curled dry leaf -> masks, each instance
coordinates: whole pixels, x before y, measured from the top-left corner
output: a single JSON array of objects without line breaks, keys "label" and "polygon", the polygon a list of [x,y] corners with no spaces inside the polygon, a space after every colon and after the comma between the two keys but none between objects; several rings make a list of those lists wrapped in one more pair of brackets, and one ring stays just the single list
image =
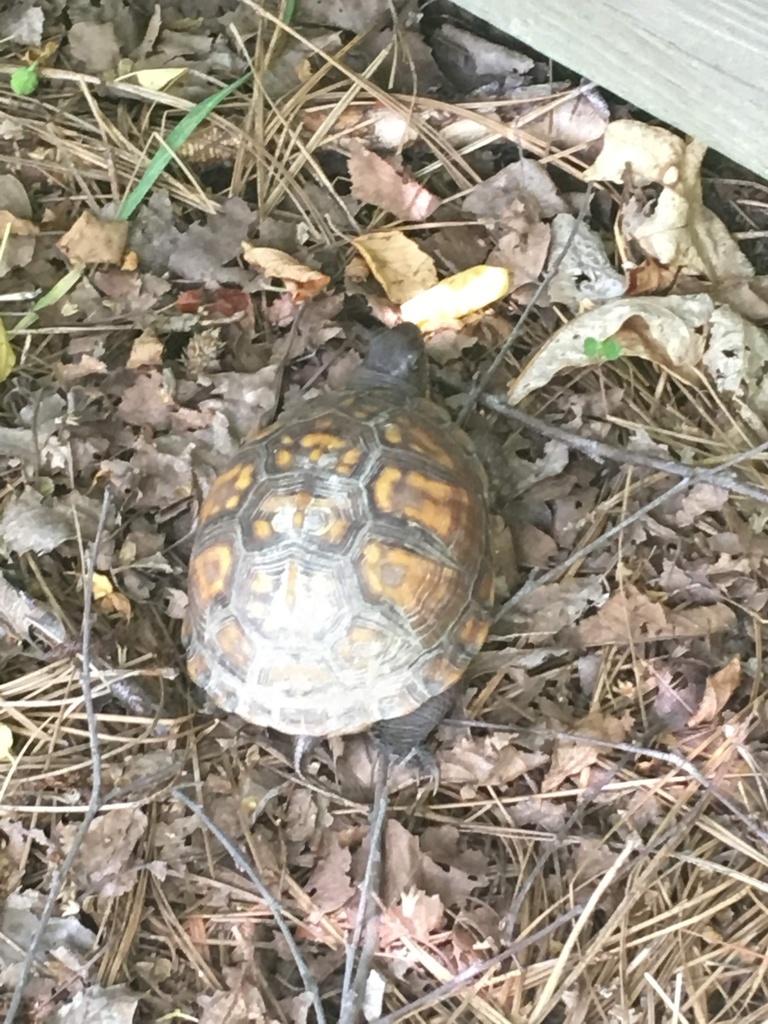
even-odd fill
[{"label": "curled dry leaf", "polygon": [[557,373],[572,367],[582,368],[602,362],[602,356],[588,356],[584,350],[586,339],[592,337],[601,340],[613,338],[619,341],[623,355],[643,357],[691,382],[699,379],[691,370],[700,363],[705,349],[705,334],[714,310],[714,304],[707,295],[692,296],[641,297],[614,300],[576,318],[555,332],[527,364],[519,376],[510,383],[508,395],[510,403],[517,406],[527,394],[547,384]]},{"label": "curled dry leaf", "polygon": [[716,280],[753,276],[754,270],[720,219],[704,206],[701,187],[701,163],[707,147],[697,140],[686,142],[666,129],[632,120],[618,120],[607,126],[603,150],[584,176],[586,180],[624,182],[629,171],[629,183],[637,185],[657,183],[664,187],[651,208],[642,197],[636,198],[631,189],[620,218],[623,235],[641,248],[647,256],[676,271]]},{"label": "curled dry leaf", "polygon": [[437,272],[433,259],[403,232],[394,230],[361,236],[351,242],[363,258],[370,271],[379,283],[390,301],[401,304],[437,284]]},{"label": "curled dry leaf", "polygon": [[510,277],[505,267],[483,265],[470,268],[450,277],[403,303],[401,307],[401,314],[404,320],[418,325],[422,330],[433,331],[448,327],[456,327],[462,318],[487,306],[503,297],[509,291]]},{"label": "curled dry leaf", "polygon": [[731,696],[739,686],[741,679],[741,662],[737,655],[718,672],[708,677],[704,693],[700,704],[695,713],[690,716],[687,723],[688,727],[695,727],[713,721],[726,705]]},{"label": "curled dry leaf", "polygon": [[75,264],[105,264],[121,266],[127,239],[129,226],[127,221],[117,221],[101,219],[89,211],[85,211],[58,242],[58,248]]},{"label": "curled dry leaf", "polygon": [[358,143],[351,152],[348,163],[352,195],[362,202],[372,204],[404,221],[423,222],[440,206],[440,199],[414,180],[408,180],[384,159]]},{"label": "curled dry leaf", "polygon": [[255,267],[267,277],[281,279],[285,284],[287,289],[294,297],[296,301],[305,301],[321,292],[330,282],[330,278],[319,271],[302,264],[286,253],[274,248],[254,246],[244,241],[242,245],[243,256],[247,263]]}]

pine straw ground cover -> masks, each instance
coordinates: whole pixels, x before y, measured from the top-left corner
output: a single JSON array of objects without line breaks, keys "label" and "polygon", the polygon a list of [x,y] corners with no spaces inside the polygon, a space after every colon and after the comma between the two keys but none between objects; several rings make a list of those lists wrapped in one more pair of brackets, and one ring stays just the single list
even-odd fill
[{"label": "pine straw ground cover", "polygon": [[[4,294],[56,287],[78,256],[87,270],[14,341],[19,364],[2,385],[0,776],[0,1005],[7,1011],[25,953],[36,935],[39,955],[17,1021],[313,1021],[307,989],[260,893],[181,794],[199,804],[267,882],[321,992],[328,1020],[334,1020],[367,851],[371,752],[365,739],[333,743],[313,755],[309,788],[294,778],[287,741],[201,707],[186,681],[179,639],[190,536],[201,495],[246,431],[270,418],[280,396],[340,386],[356,364],[362,336],[354,324],[395,315],[405,252],[431,262],[439,279],[490,260],[510,270],[510,293],[489,308],[429,332],[437,396],[459,411],[473,381],[485,386],[464,418],[492,477],[500,610],[489,644],[469,672],[462,719],[442,725],[434,742],[441,780],[434,793],[403,770],[396,778],[386,833],[378,951],[368,992],[372,1020],[454,1021],[763,1023],[768,1017],[768,843],[762,634],[766,598],[763,385],[762,282],[717,225],[654,253],[633,227],[663,205],[671,181],[601,182],[591,196],[589,236],[579,198],[604,138],[609,111],[594,89],[507,80],[463,98],[412,82],[432,73],[415,27],[330,37],[298,54],[298,35],[250,6],[252,30],[228,43],[237,74],[251,53],[258,75],[214,112],[150,191],[111,262],[115,211],[179,116],[217,87],[199,75],[167,94],[85,73],[67,48],[35,97],[0,94],[1,207],[14,216],[4,245]],[[56,879],[93,801],[95,744],[102,778],[96,814],[65,878]],[[244,239],[282,253],[281,272],[255,269],[239,259]],[[652,133],[638,152],[652,164],[663,141],[667,171],[685,162],[684,147]],[[728,181],[712,182],[735,228],[754,227]],[[620,344],[617,360],[583,350],[591,336]],[[32,302],[19,297],[2,308],[11,331]],[[80,627],[91,590],[94,604],[84,666]],[[223,185],[209,175],[212,152],[232,164]],[[278,67],[301,70],[287,85],[265,84]],[[90,677],[97,731],[90,732],[83,693]],[[106,516],[93,572],[87,560],[101,514]],[[694,184],[689,200],[689,223],[705,221]],[[43,904],[54,887],[53,919],[42,929]],[[492,176],[508,166],[525,172],[509,182]],[[394,210],[424,201],[419,218]],[[365,240],[385,238],[375,261]]]}]

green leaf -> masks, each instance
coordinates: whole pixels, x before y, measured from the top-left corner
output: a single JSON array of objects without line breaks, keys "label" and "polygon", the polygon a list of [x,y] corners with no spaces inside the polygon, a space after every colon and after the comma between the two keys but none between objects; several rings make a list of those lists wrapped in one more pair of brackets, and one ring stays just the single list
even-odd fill
[{"label": "green leaf", "polygon": [[28,96],[35,92],[39,84],[39,80],[35,62],[31,66],[18,68],[11,76],[10,85],[13,93],[20,96]]},{"label": "green leaf", "polygon": [[117,221],[129,219],[150,191],[173,157],[175,153],[201,123],[233,92],[246,82],[251,76],[250,70],[236,80],[193,107],[171,131],[163,142],[163,146],[150,160],[139,182],[123,200],[116,217]]},{"label": "green leaf", "polygon": [[612,361],[621,357],[622,353],[621,345],[616,338],[610,338],[602,340],[594,337],[589,337],[584,340],[583,347],[585,355],[589,358],[600,358]]},{"label": "green leaf", "polygon": [[585,355],[590,358],[596,358],[600,353],[601,343],[597,338],[589,337],[584,340],[583,347]]},{"label": "green leaf", "polygon": [[618,340],[614,338],[609,338],[603,342],[601,355],[607,360],[615,360],[621,357],[622,353],[622,347]]}]

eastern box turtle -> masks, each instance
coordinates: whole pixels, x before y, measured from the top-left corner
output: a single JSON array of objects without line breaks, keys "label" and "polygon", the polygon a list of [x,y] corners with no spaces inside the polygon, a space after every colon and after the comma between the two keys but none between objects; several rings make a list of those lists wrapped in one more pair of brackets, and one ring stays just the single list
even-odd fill
[{"label": "eastern box turtle", "polygon": [[[293,408],[243,446],[214,484],[203,503],[189,570],[189,607],[184,629],[190,675],[220,707],[258,725],[304,737],[352,734],[437,704],[484,643],[489,627],[493,593],[486,475],[469,440],[444,411],[426,398],[427,362],[420,331],[408,324],[374,334],[368,355],[347,391],[325,395]],[[417,743],[444,714],[445,707],[428,717]]]}]

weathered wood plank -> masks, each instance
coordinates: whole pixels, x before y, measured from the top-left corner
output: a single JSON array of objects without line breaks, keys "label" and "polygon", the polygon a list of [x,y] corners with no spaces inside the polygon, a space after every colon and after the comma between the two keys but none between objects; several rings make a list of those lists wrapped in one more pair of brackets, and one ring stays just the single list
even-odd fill
[{"label": "weathered wood plank", "polygon": [[641,3],[628,3],[624,0],[456,0],[463,8],[677,128],[699,137],[712,147],[768,178],[768,4],[763,0],[645,0]]}]

